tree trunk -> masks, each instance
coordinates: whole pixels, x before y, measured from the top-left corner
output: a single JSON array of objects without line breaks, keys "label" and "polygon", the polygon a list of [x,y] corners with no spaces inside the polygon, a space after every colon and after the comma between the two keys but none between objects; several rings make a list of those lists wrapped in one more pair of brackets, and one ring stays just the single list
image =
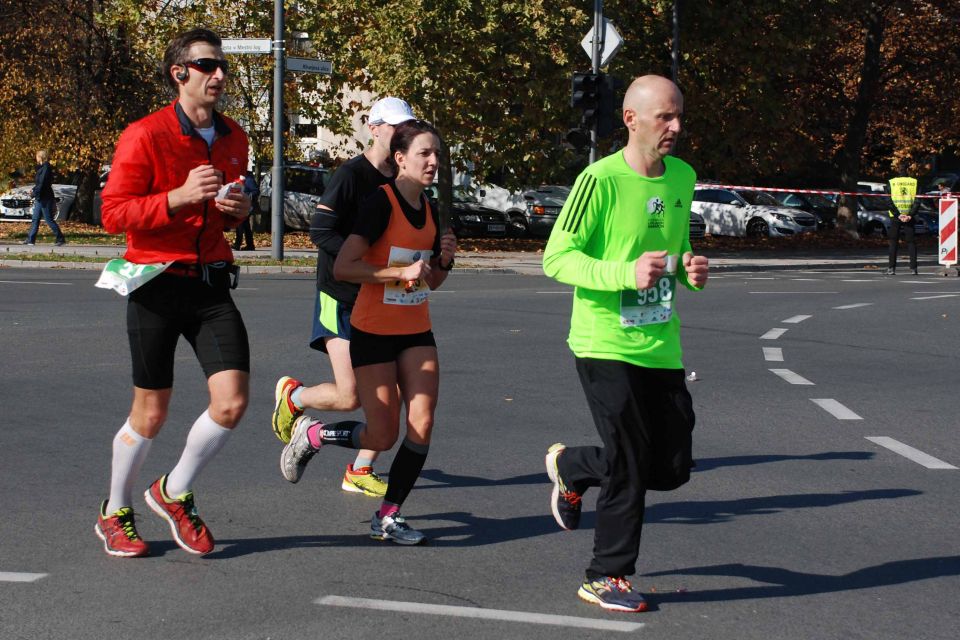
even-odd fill
[{"label": "tree trunk", "polygon": [[[892,3],[873,0],[868,4],[864,21],[864,54],[861,67],[860,82],[852,116],[848,125],[845,143],[837,162],[842,190],[849,192],[856,191],[856,184],[859,179],[863,152],[873,104],[879,87],[882,59],[881,50],[886,24],[886,13]],[[839,199],[838,218],[838,226],[852,235],[857,235],[857,205],[853,196],[844,196]]]}]

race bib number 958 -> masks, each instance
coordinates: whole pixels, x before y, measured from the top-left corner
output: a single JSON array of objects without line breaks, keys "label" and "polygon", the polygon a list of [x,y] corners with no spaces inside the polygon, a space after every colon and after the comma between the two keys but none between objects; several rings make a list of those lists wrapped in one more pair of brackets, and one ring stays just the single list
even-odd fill
[{"label": "race bib number 958", "polygon": [[620,308],[621,326],[628,327],[664,323],[671,319],[673,310],[672,304],[676,285],[676,274],[663,275],[652,287],[636,291],[632,290],[622,291]]}]

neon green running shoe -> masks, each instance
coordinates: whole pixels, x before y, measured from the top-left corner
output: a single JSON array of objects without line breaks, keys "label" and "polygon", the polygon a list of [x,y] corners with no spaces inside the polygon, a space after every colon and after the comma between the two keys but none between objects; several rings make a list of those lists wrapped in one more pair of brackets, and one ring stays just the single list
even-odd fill
[{"label": "neon green running shoe", "polygon": [[354,470],[352,463],[347,465],[341,486],[342,490],[349,492],[360,493],[373,497],[382,497],[386,494],[387,483],[368,466]]},{"label": "neon green running shoe", "polygon": [[298,388],[303,386],[301,382],[289,376],[284,376],[278,380],[275,392],[275,406],[272,417],[272,428],[276,436],[284,443],[290,443],[294,421],[303,414],[303,409],[295,406],[290,398],[292,393]]}]

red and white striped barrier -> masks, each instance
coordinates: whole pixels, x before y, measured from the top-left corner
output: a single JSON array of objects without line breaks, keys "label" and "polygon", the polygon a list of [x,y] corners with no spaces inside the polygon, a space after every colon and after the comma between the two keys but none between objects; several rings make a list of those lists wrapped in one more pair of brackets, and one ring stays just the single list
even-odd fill
[{"label": "red and white striped barrier", "polygon": [[939,219],[940,223],[939,234],[939,264],[949,267],[957,264],[957,234],[958,200],[954,198],[944,198],[939,200]]}]

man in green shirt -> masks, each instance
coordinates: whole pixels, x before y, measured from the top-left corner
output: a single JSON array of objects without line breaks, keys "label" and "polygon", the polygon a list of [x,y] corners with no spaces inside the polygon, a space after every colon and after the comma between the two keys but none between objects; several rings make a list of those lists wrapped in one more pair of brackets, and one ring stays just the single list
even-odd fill
[{"label": "man in green shirt", "polygon": [[549,448],[545,462],[553,486],[551,509],[561,529],[575,529],[579,524],[582,494],[590,487],[599,486],[594,554],[578,593],[582,599],[614,611],[645,611],[648,604],[625,578],[635,573],[647,490],[672,490],[687,482],[693,466],[691,444],[694,416],[681,362],[680,325],[674,306],[677,283],[697,291],[707,283],[708,259],[693,254],[689,240],[689,217],[696,176],[690,165],[670,155],[680,132],[684,98],[674,83],[652,74],[635,79],[624,96],[623,120],[629,132],[626,148],[587,167],[577,179],[552,232],[543,257],[544,273],[575,288],[569,343],[603,447],[567,447],[559,442]]}]

